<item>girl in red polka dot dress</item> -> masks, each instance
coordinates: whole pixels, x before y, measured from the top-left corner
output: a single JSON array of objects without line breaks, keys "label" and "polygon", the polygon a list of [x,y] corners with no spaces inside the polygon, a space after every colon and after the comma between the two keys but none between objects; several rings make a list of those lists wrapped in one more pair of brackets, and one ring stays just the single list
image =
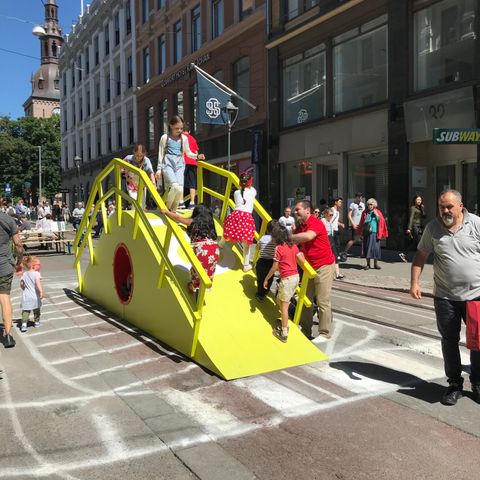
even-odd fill
[{"label": "girl in red polka dot dress", "polygon": [[253,182],[253,175],[249,170],[239,175],[241,189],[234,192],[235,210],[224,220],[223,231],[223,238],[220,242],[220,247],[222,247],[224,242],[241,242],[243,247],[243,269],[245,272],[251,270],[250,259],[250,246],[254,241],[255,223],[252,215],[256,193],[256,189],[252,186]]},{"label": "girl in red polka dot dress", "polygon": [[[186,218],[175,212],[171,212],[167,210],[162,210],[162,213],[176,221],[188,226],[187,227],[187,233],[190,239],[192,247],[198,259],[212,282],[219,256],[219,246],[217,242],[217,236],[214,223],[212,210],[205,205],[199,204],[194,209],[190,218]],[[190,271],[191,279],[187,286],[191,293],[196,292],[200,286],[200,278],[196,270],[192,267]]]}]

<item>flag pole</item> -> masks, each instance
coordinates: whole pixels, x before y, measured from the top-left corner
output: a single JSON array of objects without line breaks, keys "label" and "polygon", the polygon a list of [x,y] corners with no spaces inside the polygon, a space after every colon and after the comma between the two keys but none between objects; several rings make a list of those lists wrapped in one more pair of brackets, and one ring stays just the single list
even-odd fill
[{"label": "flag pole", "polygon": [[216,85],[223,90],[247,104],[251,109],[257,110],[258,107],[254,105],[234,91],[209,74],[199,67],[193,63],[191,63],[192,68],[199,72]]}]

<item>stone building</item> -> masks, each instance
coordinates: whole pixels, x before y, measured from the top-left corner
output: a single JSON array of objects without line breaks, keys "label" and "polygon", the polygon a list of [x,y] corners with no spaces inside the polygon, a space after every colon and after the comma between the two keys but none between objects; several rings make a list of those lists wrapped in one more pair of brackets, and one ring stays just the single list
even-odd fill
[{"label": "stone building", "polygon": [[41,64],[39,68],[31,77],[32,93],[23,105],[25,116],[45,118],[51,117],[52,114],[59,114],[60,98],[60,87],[59,89],[60,78],[58,64],[58,58],[63,41],[62,30],[58,22],[58,7],[55,0],[47,0],[44,2],[45,14],[45,20],[42,26],[46,34],[40,38],[41,60]]}]

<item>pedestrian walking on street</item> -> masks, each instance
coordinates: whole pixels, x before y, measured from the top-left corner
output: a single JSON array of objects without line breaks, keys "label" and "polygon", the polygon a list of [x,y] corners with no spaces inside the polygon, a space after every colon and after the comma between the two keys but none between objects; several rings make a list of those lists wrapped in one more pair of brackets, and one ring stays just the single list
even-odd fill
[{"label": "pedestrian walking on street", "polygon": [[33,311],[34,319],[34,327],[36,328],[40,327],[40,319],[41,301],[43,297],[43,291],[41,283],[41,275],[39,271],[41,267],[41,263],[38,257],[30,256],[23,259],[24,272],[21,278],[20,285],[22,292],[21,304],[22,314],[21,332],[27,332],[27,326],[31,311]]},{"label": "pedestrian walking on street", "polygon": [[162,176],[164,181],[165,187],[168,192],[166,202],[167,208],[171,211],[175,211],[183,199],[184,179],[185,164],[184,161],[184,154],[191,158],[199,160],[205,160],[205,156],[191,151],[189,145],[187,136],[182,133],[184,125],[183,119],[178,116],[174,116],[169,120],[168,130],[168,134],[164,134],[160,139],[158,154],[158,163],[156,176],[157,180]]},{"label": "pedestrian walking on street", "polygon": [[388,232],[385,220],[382,213],[378,208],[377,200],[371,197],[367,202],[367,210],[363,212],[358,228],[358,230],[362,238],[363,246],[363,251],[366,261],[365,270],[369,270],[371,267],[371,260],[374,259],[374,269],[381,269],[377,261],[381,258],[380,240],[388,238]]},{"label": "pedestrian walking on street", "polygon": [[340,255],[342,261],[347,261],[349,251],[353,245],[358,243],[362,244],[361,236],[358,232],[358,226],[362,217],[362,215],[365,210],[365,205],[362,200],[363,196],[362,193],[359,192],[355,194],[354,201],[349,205],[348,214],[348,218],[351,231],[351,240],[348,241],[345,247],[345,249]]},{"label": "pedestrian walking on street", "polygon": [[324,218],[321,218],[322,222],[325,226],[332,251],[335,257],[335,280],[342,280],[346,277],[340,273],[339,262],[339,253],[337,245],[335,241],[335,233],[333,219],[338,212],[332,207],[326,211]]},{"label": "pedestrian walking on street", "polygon": [[[2,342],[5,348],[10,348],[15,346],[15,341],[12,335],[12,308],[10,295],[14,269],[17,273],[21,272],[22,266],[23,248],[18,228],[13,218],[4,213],[0,213],[0,301],[3,323],[3,331]],[[12,240],[16,254],[16,264],[13,257],[11,244]]]},{"label": "pedestrian walking on street", "polygon": [[[292,237],[293,241],[298,244],[306,259],[316,271],[316,276],[308,283],[307,296],[311,299],[315,296],[318,309],[319,334],[326,339],[330,338],[332,318],[331,303],[331,290],[333,281],[335,257],[330,246],[325,226],[320,219],[311,214],[312,210],[311,202],[307,200],[300,200],[295,206],[295,215],[299,225]],[[313,315],[311,308],[303,307],[301,318],[302,329],[307,337],[312,338]]]},{"label": "pedestrian walking on street", "polygon": [[[467,212],[463,206],[461,194],[455,190],[446,190],[440,194],[438,201],[438,216],[427,224],[418,246],[418,250],[412,262],[410,294],[413,298],[420,299],[422,293],[419,281],[422,270],[430,254],[433,253],[434,287],[434,304],[438,330],[440,331],[445,372],[449,386],[440,400],[445,405],[455,405],[463,394],[462,364],[459,347],[461,323],[466,321],[466,306],[468,301],[480,298],[480,218]],[[480,351],[470,350],[470,378],[473,399],[480,404]]]},{"label": "pedestrian walking on street", "polygon": [[409,219],[406,233],[410,240],[409,244],[405,252],[398,253],[403,262],[407,262],[407,258],[406,254],[409,251],[416,251],[421,237],[423,233],[425,215],[423,202],[421,196],[415,196],[412,201],[409,211]]},{"label": "pedestrian walking on street", "polygon": [[278,219],[278,223],[286,228],[289,232],[289,233],[293,233],[295,229],[295,220],[293,216],[291,216],[291,208],[287,206],[284,210],[284,215],[282,216]]},{"label": "pedestrian walking on street", "polygon": [[285,343],[288,339],[289,328],[288,323],[288,310],[290,302],[295,294],[296,289],[299,283],[299,277],[297,265],[297,259],[302,265],[305,261],[305,257],[299,250],[296,244],[294,244],[290,234],[284,226],[279,226],[272,231],[272,235],[275,245],[274,262],[263,283],[264,288],[267,289],[270,280],[277,270],[280,274],[280,281],[277,294],[277,302],[279,306],[281,315],[281,325],[276,327],[273,331],[273,335],[281,341]]}]

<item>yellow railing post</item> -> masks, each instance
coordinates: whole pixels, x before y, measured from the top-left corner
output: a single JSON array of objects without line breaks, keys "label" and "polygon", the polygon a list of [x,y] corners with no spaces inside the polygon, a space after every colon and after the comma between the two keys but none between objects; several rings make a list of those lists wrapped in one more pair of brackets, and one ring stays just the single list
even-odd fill
[{"label": "yellow railing post", "polygon": [[117,221],[117,225],[120,226],[122,225],[122,197],[120,193],[122,189],[121,166],[116,164],[115,169],[115,185],[117,189],[116,198],[116,205]]},{"label": "yellow railing post", "polygon": [[203,173],[203,169],[200,165],[197,169],[197,192],[198,202],[199,204],[204,202],[204,184]]},{"label": "yellow railing post", "polygon": [[99,182],[98,191],[99,200],[98,200],[101,204],[102,219],[103,223],[104,233],[107,234],[109,233],[107,211],[105,207],[105,201],[101,201],[100,199],[104,198],[103,186],[101,182]]},{"label": "yellow railing post", "polygon": [[[137,202],[140,208],[142,209],[142,204],[144,193],[144,188],[143,179],[141,178],[140,177],[138,185],[137,198]],[[132,237],[134,240],[137,239],[139,226],[140,215],[137,208],[135,208],[134,220],[133,237]]]}]

